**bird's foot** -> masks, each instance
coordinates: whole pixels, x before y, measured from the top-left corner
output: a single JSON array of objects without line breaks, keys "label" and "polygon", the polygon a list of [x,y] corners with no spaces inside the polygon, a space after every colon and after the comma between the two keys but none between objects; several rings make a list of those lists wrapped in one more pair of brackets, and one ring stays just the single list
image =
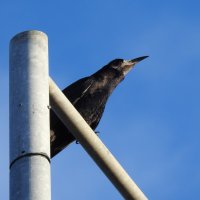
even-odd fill
[{"label": "bird's foot", "polygon": [[99,136],[97,135],[101,132],[99,131],[94,131],[97,136]]},{"label": "bird's foot", "polygon": [[[94,131],[97,136],[99,136],[97,135],[101,132],[98,131]],[[74,142],[77,144],[79,144],[79,141],[77,140]]]},{"label": "bird's foot", "polygon": [[76,144],[79,144],[79,142],[80,141],[76,140]]}]

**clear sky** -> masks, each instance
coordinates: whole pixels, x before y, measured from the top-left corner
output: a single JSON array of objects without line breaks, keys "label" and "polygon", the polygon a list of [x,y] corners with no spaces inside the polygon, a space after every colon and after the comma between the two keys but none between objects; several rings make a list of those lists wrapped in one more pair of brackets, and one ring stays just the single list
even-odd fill
[{"label": "clear sky", "polygon": [[[196,0],[169,1],[127,0],[104,0],[98,1],[87,0],[29,1],[21,0],[15,1],[0,1],[0,88],[1,94],[0,103],[1,107],[0,124],[1,135],[0,148],[2,155],[0,159],[0,199],[8,199],[9,166],[8,90],[8,52],[9,40],[16,34],[25,30],[35,29],[43,31],[49,36],[49,47],[50,75],[62,89],[79,78],[89,75],[115,58],[131,59],[138,56],[149,55],[150,57],[139,64],[116,89],[108,102],[104,115],[100,124],[97,128],[100,137],[147,196],[154,200],[178,200],[199,199],[200,193],[200,152],[199,148],[200,134],[200,50],[200,2]],[[52,185],[52,200],[69,199],[91,199],[100,200],[105,199],[114,200],[123,199],[82,148],[81,145],[71,144],[68,148],[54,158],[51,165]]]}]

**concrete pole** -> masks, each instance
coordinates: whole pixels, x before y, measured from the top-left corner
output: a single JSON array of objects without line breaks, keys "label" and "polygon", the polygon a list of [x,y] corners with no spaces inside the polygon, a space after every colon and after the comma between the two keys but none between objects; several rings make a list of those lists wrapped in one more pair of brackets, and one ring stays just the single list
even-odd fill
[{"label": "concrete pole", "polygon": [[49,94],[48,71],[48,39],[46,35],[39,31],[28,31],[17,34],[11,41],[10,44],[10,200],[51,200],[50,183],[50,145],[49,122]]},{"label": "concrete pole", "polygon": [[118,190],[126,200],[147,200],[147,198],[138,187],[114,157],[111,153],[96,135],[94,132],[77,111],[70,102],[51,79],[49,79],[50,93],[50,103],[53,109],[57,115],[68,128],[74,136],[80,143],[97,164]]}]

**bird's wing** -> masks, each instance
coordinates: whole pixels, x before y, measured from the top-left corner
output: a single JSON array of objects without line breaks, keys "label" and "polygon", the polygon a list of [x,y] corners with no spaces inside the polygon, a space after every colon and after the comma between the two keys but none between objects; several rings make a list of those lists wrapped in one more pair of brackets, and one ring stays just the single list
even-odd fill
[{"label": "bird's wing", "polygon": [[[93,78],[89,77],[85,77],[81,79],[80,79],[68,86],[64,89],[62,91],[64,94],[73,105],[75,106],[78,102],[85,94],[87,91],[92,85],[94,81]],[[54,114],[52,111],[51,116],[51,124],[53,128],[54,124],[57,124],[58,119]]]},{"label": "bird's wing", "polygon": [[[91,86],[93,83],[93,79],[89,77],[85,77],[85,78],[80,79],[77,81],[73,83],[67,87],[62,91],[72,104],[74,105],[83,97],[86,92]],[[50,119],[51,123],[51,129],[54,129],[55,126],[59,121],[58,117],[55,114],[51,109]]]},{"label": "bird's wing", "polygon": [[[62,149],[74,140],[74,138],[68,131],[54,112],[52,109],[50,112],[50,118],[51,140],[51,155],[52,157],[62,150]],[[79,101],[85,95],[88,90],[92,85],[94,83],[94,79],[90,77],[85,77],[73,83],[67,87],[62,91],[72,104],[75,106]]]},{"label": "bird's wing", "polygon": [[88,90],[92,85],[94,83],[94,79],[91,77],[86,77],[84,78],[83,78],[73,83],[64,89],[63,92],[73,105],[74,105],[85,95]]}]

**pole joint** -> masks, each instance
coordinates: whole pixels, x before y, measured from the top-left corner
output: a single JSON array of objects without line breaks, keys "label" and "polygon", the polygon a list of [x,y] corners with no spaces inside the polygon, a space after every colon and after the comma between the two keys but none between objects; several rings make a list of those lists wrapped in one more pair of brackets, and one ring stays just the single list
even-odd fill
[{"label": "pole joint", "polygon": [[51,159],[50,158],[47,154],[43,153],[28,153],[24,154],[20,156],[19,156],[12,161],[9,166],[9,169],[11,169],[11,168],[14,164],[15,162],[21,159],[26,157],[37,156],[41,156],[47,159],[49,163],[51,163]]}]

